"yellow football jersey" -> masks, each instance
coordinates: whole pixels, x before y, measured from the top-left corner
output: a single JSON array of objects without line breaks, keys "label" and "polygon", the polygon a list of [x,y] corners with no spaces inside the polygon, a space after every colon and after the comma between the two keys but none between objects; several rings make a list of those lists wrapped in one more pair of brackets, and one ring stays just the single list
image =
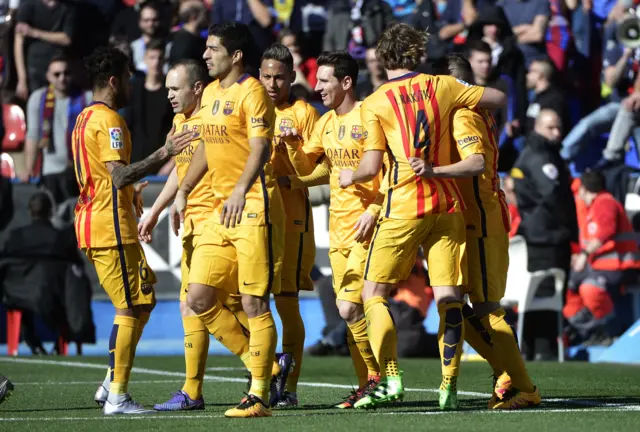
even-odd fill
[{"label": "yellow football jersey", "polygon": [[[216,201],[211,184],[212,173],[208,171],[201,180],[191,192],[188,197],[187,207],[185,211],[184,229],[183,236],[187,236],[193,233],[197,233],[202,229],[204,221],[212,219]],[[201,119],[198,113],[193,113],[187,120],[184,114],[179,113],[174,116],[173,122],[176,132],[191,130],[199,134],[193,139],[192,143],[179,154],[175,158],[178,180],[180,185],[186,174],[194,152],[201,141],[201,135],[202,126]]]},{"label": "yellow football jersey", "polygon": [[79,114],[72,135],[72,149],[75,172],[80,194],[75,210],[75,227],[79,248],[98,248],[111,247],[138,241],[136,218],[133,207],[133,186],[129,185],[119,190],[114,186],[105,162],[118,161],[129,165],[132,146],[129,130],[123,118],[115,111],[103,103],[93,103]]},{"label": "yellow football jersey", "polygon": [[510,221],[508,208],[505,199],[504,193],[500,188],[500,181],[497,169],[498,159],[498,148],[496,136],[496,125],[492,115],[486,109],[479,109],[471,110],[464,107],[455,111],[453,117],[453,137],[456,142],[457,146],[453,159],[454,163],[475,154],[482,154],[485,158],[485,169],[482,174],[469,178],[463,178],[455,179],[457,183],[467,207],[464,213],[467,231],[467,235],[471,237],[486,237],[510,232]]},{"label": "yellow football jersey", "polygon": [[330,216],[329,227],[331,248],[351,248],[355,242],[355,235],[354,226],[361,215],[378,198],[382,175],[367,183],[353,185],[345,189],[340,188],[339,181],[340,172],[344,169],[356,169],[363,155],[364,141],[366,134],[361,121],[361,105],[359,101],[355,108],[345,115],[338,115],[333,109],[322,116],[315,126],[310,140],[304,143],[304,152],[308,154],[312,160],[317,161],[323,156],[327,157],[331,164],[330,187],[331,191],[330,200]]},{"label": "yellow football jersey", "polygon": [[384,84],[364,101],[362,107],[362,123],[367,133],[365,140],[365,151],[376,150],[388,152],[390,160],[390,168],[387,174],[389,185],[382,211],[385,217],[395,219],[419,219],[428,214],[461,211],[464,205],[456,185],[452,179],[424,179],[416,176],[408,161],[412,157],[424,158],[435,167],[451,164],[451,143],[450,120],[452,110],[464,106],[474,108],[480,100],[484,91],[483,87],[473,86],[448,76],[434,76],[413,72],[391,80]]},{"label": "yellow football jersey", "polygon": [[[271,160],[274,172],[276,177],[292,175],[296,174],[291,162],[285,145],[280,142],[280,134],[291,128],[296,128],[305,143],[309,140],[314,126],[319,117],[317,111],[309,104],[301,100],[289,102],[275,108],[276,117],[274,137],[274,149]],[[294,189],[280,188],[287,218],[286,230],[290,231],[305,232],[309,230],[309,220],[311,216],[311,208],[307,199],[308,189]]]},{"label": "yellow football jersey", "polygon": [[[220,204],[229,198],[243,172],[251,150],[249,143],[250,138],[266,138],[272,143],[275,119],[274,106],[265,89],[259,81],[245,73],[236,83],[225,89],[221,87],[218,80],[208,85],[203,94],[202,107],[199,113],[202,123],[202,137],[205,143],[208,167],[212,174],[212,187],[215,197]],[[281,200],[271,163],[268,162],[247,194],[241,225],[263,225],[277,218],[284,218]],[[222,206],[216,204],[213,220],[218,223]],[[275,198],[278,202],[270,205]]]}]

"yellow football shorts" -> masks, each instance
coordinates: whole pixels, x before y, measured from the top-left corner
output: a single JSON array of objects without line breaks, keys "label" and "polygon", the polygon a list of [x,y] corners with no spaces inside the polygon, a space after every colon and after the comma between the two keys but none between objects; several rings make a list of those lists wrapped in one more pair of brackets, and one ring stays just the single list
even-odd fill
[{"label": "yellow football shorts", "polygon": [[431,285],[435,287],[442,286],[458,286],[466,284],[465,240],[466,236],[465,223],[461,212],[426,215],[423,219],[411,220],[381,219],[374,233],[365,267],[364,279],[380,283],[393,284],[407,279],[415,262],[419,247],[422,246],[426,257]]},{"label": "yellow football shorts", "polygon": [[316,251],[315,244],[314,232],[311,230],[307,232],[296,232],[286,231],[285,238],[284,258],[282,266],[281,279],[281,290],[280,294],[289,293],[293,293],[297,294],[299,290],[308,291],[313,291],[314,287],[311,277],[311,273],[315,260]]},{"label": "yellow football shorts", "polygon": [[[187,236],[183,237],[182,241],[183,245],[183,250],[181,262],[181,278],[180,301],[186,302],[187,298],[190,270],[193,266],[197,267],[203,264],[199,261],[192,261],[197,244],[202,235],[198,234],[192,234]],[[217,290],[218,299],[227,306],[233,305],[235,309],[242,309],[241,302],[241,297],[238,293],[237,280],[237,263],[231,269],[230,277],[223,288]],[[204,283],[205,285],[214,286],[212,283]]]},{"label": "yellow football shorts", "polygon": [[329,251],[329,256],[332,272],[334,293],[335,292],[338,300],[346,301],[357,304],[362,304],[362,292],[364,285],[364,280],[363,275],[368,253],[368,246],[361,243],[356,243],[351,249],[341,248],[340,249],[332,248]]},{"label": "yellow football shorts", "polygon": [[86,248],[84,251],[89,260],[94,265],[100,283],[116,308],[123,309],[131,308],[135,306],[152,304],[155,302],[154,285],[156,281],[156,276],[148,266],[142,246],[138,243],[131,243],[119,246],[102,248]]},{"label": "yellow football shorts", "polygon": [[226,228],[222,225],[212,222],[207,222],[193,252],[192,259],[193,265],[189,274],[189,283],[205,284],[220,289],[229,290],[235,279],[240,293],[259,297],[263,297],[269,294],[279,294],[281,289],[281,273],[284,250],[284,226],[281,222],[268,225],[240,225],[233,228]]},{"label": "yellow football shorts", "polygon": [[506,287],[506,281],[509,264],[509,242],[508,233],[482,238],[467,238],[466,247],[466,255],[468,278],[466,290],[472,303],[477,302],[498,302],[503,298]]}]

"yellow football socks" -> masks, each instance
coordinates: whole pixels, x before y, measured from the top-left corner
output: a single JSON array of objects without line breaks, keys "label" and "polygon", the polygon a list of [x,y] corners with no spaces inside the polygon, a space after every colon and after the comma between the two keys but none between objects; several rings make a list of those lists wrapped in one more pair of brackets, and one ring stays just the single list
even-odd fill
[{"label": "yellow football socks", "polygon": [[249,339],[239,322],[231,311],[223,306],[221,302],[217,301],[215,305],[209,310],[197,316],[204,323],[210,334],[214,336],[218,341],[236,355],[240,356],[249,351]]},{"label": "yellow football socks", "polygon": [[456,387],[456,380],[458,376],[464,338],[464,328],[461,302],[438,303],[439,322],[438,339],[442,365],[442,372],[443,380],[441,385],[441,389],[446,389],[446,386],[450,385],[453,391]]},{"label": "yellow football socks", "polygon": [[366,320],[368,324],[367,331],[372,350],[379,365],[381,378],[389,376],[399,376],[397,360],[397,337],[395,325],[387,300],[380,296],[375,296],[365,302],[364,308]]},{"label": "yellow football socks", "polygon": [[270,311],[254,318],[249,318],[250,332],[251,367],[252,381],[249,393],[254,395],[261,399],[265,404],[269,404],[269,388],[272,368],[275,357],[275,352],[277,341],[277,334],[274,320]]},{"label": "yellow football socks", "polygon": [[511,327],[505,320],[505,312],[503,307],[489,314],[489,321],[492,331],[491,336],[497,356],[503,360],[504,366],[511,379],[512,385],[519,390],[526,393],[532,393],[534,390],[534,386],[528,374],[513,331]]},{"label": "yellow football socks", "polygon": [[199,399],[202,394],[202,388],[209,346],[209,334],[206,327],[199,317],[195,316],[182,317],[184,332],[185,364],[186,379],[182,390],[188,394],[191,399]]},{"label": "yellow football socks", "polygon": [[360,388],[364,387],[368,380],[368,369],[366,364],[360,353],[360,351],[350,327],[347,332],[347,343],[356,375],[358,379],[358,383]]},{"label": "yellow football socks", "polygon": [[305,329],[303,321],[300,314],[299,301],[298,297],[292,297],[278,294],[275,298],[276,307],[282,322],[283,333],[282,336],[282,351],[285,353],[290,353],[295,362],[295,366],[293,370],[288,376],[286,390],[290,392],[296,392],[301,369],[304,346],[305,334]]},{"label": "yellow football socks", "polygon": [[150,318],[150,312],[140,312],[138,319],[138,330],[137,335],[136,346],[142,336],[144,329]]},{"label": "yellow football socks", "polygon": [[109,392],[115,395],[127,393],[128,387],[128,383],[135,353],[135,348],[138,337],[139,320],[132,317],[116,315],[109,342],[109,364],[111,372],[111,380]]},{"label": "yellow football socks", "polygon": [[462,309],[464,320],[464,338],[475,351],[487,361],[493,370],[495,376],[498,377],[502,374],[503,370],[501,362],[496,354],[490,332],[489,331],[490,327],[485,326],[483,322],[475,313],[471,305],[465,304]]},{"label": "yellow football socks", "polygon": [[348,324],[349,329],[353,336],[353,338],[359,353],[365,364],[367,369],[367,375],[366,379],[368,380],[368,376],[372,376],[379,375],[380,371],[380,368],[373,353],[367,332],[366,318],[362,318],[362,319],[353,324]]}]

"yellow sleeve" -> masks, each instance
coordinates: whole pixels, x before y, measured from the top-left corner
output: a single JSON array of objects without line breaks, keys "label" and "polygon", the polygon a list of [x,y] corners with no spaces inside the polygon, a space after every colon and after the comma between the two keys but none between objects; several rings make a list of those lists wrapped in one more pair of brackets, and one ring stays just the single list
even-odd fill
[{"label": "yellow sleeve", "polygon": [[385,151],[387,145],[385,136],[378,117],[375,113],[375,104],[371,97],[369,97],[361,104],[361,119],[364,130],[364,151],[376,150]]},{"label": "yellow sleeve", "polygon": [[128,153],[131,148],[131,140],[129,131],[123,119],[118,115],[106,115],[97,124],[98,126],[96,132],[99,149],[100,162],[121,161],[128,163]]},{"label": "yellow sleeve", "polygon": [[488,132],[480,114],[465,108],[461,108],[456,111],[454,115],[453,128],[453,136],[457,146],[458,151],[462,160],[463,160],[474,154],[486,154],[483,142],[489,138]]},{"label": "yellow sleeve", "polygon": [[264,138],[270,141],[273,139],[275,119],[275,108],[264,87],[260,86],[248,94],[243,101],[243,112],[247,127],[247,138]]},{"label": "yellow sleeve", "polygon": [[450,76],[439,76],[443,83],[443,93],[453,101],[454,108],[466,107],[473,109],[477,106],[484,92],[484,87],[471,85],[462,80],[456,79]]},{"label": "yellow sleeve", "polygon": [[325,184],[329,184],[330,179],[331,169],[328,159],[325,158],[322,162],[315,167],[311,174],[307,176],[297,176],[293,175],[289,177],[291,185],[291,189],[299,189],[321,185]]},{"label": "yellow sleeve", "polygon": [[287,145],[287,149],[290,160],[297,174],[301,176],[305,176],[311,174],[315,167],[320,161],[324,155],[324,148],[322,144],[322,136],[325,122],[316,122],[308,140],[306,140],[303,146],[298,146],[294,147]]}]

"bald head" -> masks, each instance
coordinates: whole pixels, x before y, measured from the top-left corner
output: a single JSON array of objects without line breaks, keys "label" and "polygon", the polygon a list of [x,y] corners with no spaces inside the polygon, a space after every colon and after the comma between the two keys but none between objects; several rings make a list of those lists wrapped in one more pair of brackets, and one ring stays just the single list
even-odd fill
[{"label": "bald head", "polygon": [[560,118],[555,111],[547,109],[541,110],[536,119],[535,124],[534,131],[548,140],[554,143],[559,143],[562,137],[562,123]]}]

